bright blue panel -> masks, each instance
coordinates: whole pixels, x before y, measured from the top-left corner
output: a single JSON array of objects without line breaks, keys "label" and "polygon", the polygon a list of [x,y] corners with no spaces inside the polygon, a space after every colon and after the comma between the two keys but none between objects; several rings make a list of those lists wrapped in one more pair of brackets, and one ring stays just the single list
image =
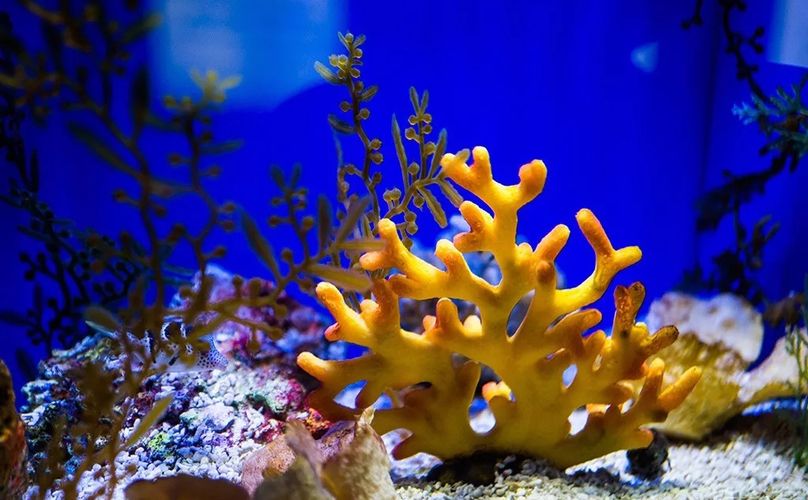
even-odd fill
[{"label": "bright blue panel", "polygon": [[242,75],[243,83],[237,91],[231,93],[230,106],[273,106],[306,88],[319,83],[319,78],[312,70],[313,61],[325,59],[338,45],[334,34],[345,26],[345,8],[343,0],[279,0],[240,2],[194,0],[153,0],[151,8],[164,14],[164,22],[153,37],[153,80],[158,94],[190,94],[195,90],[188,77],[190,70],[200,71],[215,70],[221,75]]}]

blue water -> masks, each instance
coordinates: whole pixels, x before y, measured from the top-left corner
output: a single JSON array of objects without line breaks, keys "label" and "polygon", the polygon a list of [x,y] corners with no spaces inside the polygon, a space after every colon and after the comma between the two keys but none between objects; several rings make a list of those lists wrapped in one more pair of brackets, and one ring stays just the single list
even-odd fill
[{"label": "blue water", "polygon": [[[675,287],[686,268],[708,259],[733,241],[729,220],[714,233],[696,234],[694,204],[699,194],[723,181],[721,171],[748,172],[768,165],[756,154],[764,139],[754,126],[744,126],[730,113],[733,105],[749,99],[749,88],[736,80],[734,62],[723,50],[717,6],[706,1],[703,27],[684,31],[678,23],[692,12],[689,2],[485,2],[412,0],[407,2],[291,1],[255,2],[239,9],[217,2],[177,1],[150,43],[133,56],[151,69],[155,94],[190,92],[186,76],[191,68],[243,74],[243,84],[230,93],[231,102],[215,120],[219,138],[243,138],[245,147],[222,160],[223,174],[211,189],[217,197],[234,199],[261,221],[271,210],[267,201],[274,192],[267,171],[272,163],[288,169],[295,163],[303,164],[303,181],[313,192],[334,196],[336,155],[326,117],[344,97],[344,90],[320,83],[311,65],[339,49],[336,30],[367,34],[364,79],[382,89],[371,104],[370,134],[385,141],[388,184],[400,181],[390,139],[390,117],[394,112],[402,123],[410,112],[407,88],[428,89],[435,127],[448,129],[450,152],[483,144],[490,151],[495,173],[501,182],[515,182],[518,167],[536,157],[544,160],[550,172],[544,194],[523,212],[520,232],[535,242],[558,222],[574,226],[574,213],[587,206],[601,219],[615,246],[638,244],[645,253],[642,262],[618,276],[617,284],[643,280],[652,299]],[[57,117],[41,128],[28,122],[25,132],[29,146],[37,148],[43,165],[43,195],[61,215],[114,235],[122,228],[139,228],[134,211],[113,202],[111,192],[123,183],[120,174],[105,166],[66,133],[64,120]],[[805,248],[808,244],[808,167],[780,176],[742,210],[748,224],[769,213],[781,224],[781,231],[765,251],[765,268],[759,276],[769,297],[779,297],[800,287],[808,265]],[[31,243],[14,230],[20,216],[3,205],[0,227],[6,243],[0,247],[0,260],[6,264],[0,302],[5,309],[24,309],[30,302],[31,285],[22,279],[17,254]],[[772,47],[790,47],[783,37],[807,26],[784,28],[782,9],[790,2],[752,2],[738,24],[750,32],[758,23],[779,36]],[[777,63],[800,61],[773,49],[760,58],[760,81],[766,91],[798,80],[805,68]],[[576,229],[558,263],[574,284],[592,272],[592,252]],[[228,270],[249,276],[265,272],[240,236],[226,237],[230,252],[221,263]],[[19,330],[4,325],[1,356],[15,367],[13,351],[21,346],[40,356]],[[428,245],[439,230],[423,216],[418,237]],[[37,36],[37,27],[18,16],[17,31]],[[354,140],[344,139],[346,159],[360,159]],[[280,247],[291,235],[279,230],[272,239]],[[154,143],[148,147],[160,152],[166,145]]]}]

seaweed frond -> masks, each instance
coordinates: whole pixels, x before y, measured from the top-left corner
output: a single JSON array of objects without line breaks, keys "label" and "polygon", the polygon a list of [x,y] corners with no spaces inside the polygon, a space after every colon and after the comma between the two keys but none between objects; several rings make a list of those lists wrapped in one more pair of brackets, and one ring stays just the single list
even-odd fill
[{"label": "seaweed frond", "polygon": [[[409,94],[412,110],[402,135],[401,126],[396,117],[392,116],[391,131],[396,157],[401,174],[401,185],[384,189],[380,202],[379,190],[381,185],[384,156],[381,152],[382,140],[369,136],[363,124],[371,116],[366,104],[377,94],[378,86],[368,86],[361,78],[364,36],[347,33],[338,37],[348,53],[330,56],[328,62],[332,69],[319,62],[315,64],[315,69],[328,83],[346,87],[349,99],[340,102],[339,108],[346,116],[347,120],[334,115],[329,115],[329,123],[336,135],[355,135],[362,145],[363,157],[360,163],[344,162],[342,149],[338,138],[338,167],[337,171],[338,201],[345,206],[360,196],[352,193],[350,180],[354,178],[359,180],[370,202],[357,228],[363,238],[380,235],[378,225],[381,219],[393,220],[406,246],[411,246],[410,236],[416,233],[418,211],[425,206],[440,227],[447,226],[447,219],[441,203],[433,190],[438,189],[444,198],[457,207],[463,200],[448,179],[439,162],[446,150],[447,136],[445,129],[440,131],[436,141],[431,138],[433,132],[432,115],[428,112],[429,94],[426,90],[420,96],[415,88],[410,88]],[[412,159],[408,158],[404,140],[416,143],[417,151]]]},{"label": "seaweed frond", "polygon": [[[41,180],[40,164],[36,150],[28,151],[20,131],[25,114],[20,91],[13,86],[0,84],[0,152],[4,153],[5,161],[13,167],[13,176],[8,179],[8,191],[0,196],[0,201],[24,214],[27,221],[18,227],[19,231],[36,242],[40,250],[20,253],[25,279],[35,282],[29,308],[23,313],[10,310],[0,310],[0,321],[23,328],[33,345],[42,344],[49,355],[55,347],[68,347],[87,334],[88,330],[83,320],[83,309],[92,304],[99,304],[109,308],[119,307],[125,300],[134,284],[145,269],[138,261],[140,249],[131,242],[124,244],[91,230],[78,228],[72,221],[58,217],[39,193]],[[25,55],[22,43],[15,34],[8,14],[0,12],[0,79],[8,84],[16,72],[15,59]],[[28,351],[18,350],[17,357],[27,364],[33,365]]]},{"label": "seaweed frond", "polygon": [[[273,307],[278,318],[284,317],[285,311],[276,303],[282,291],[294,283],[305,293],[313,292],[314,285],[313,278],[326,279],[338,285],[342,290],[354,292],[366,292],[371,283],[367,275],[360,270],[342,267],[329,261],[342,250],[351,253],[367,251],[379,247],[379,242],[369,239],[351,238],[354,228],[367,206],[368,198],[353,201],[336,228],[332,220],[333,209],[325,195],[319,198],[316,216],[308,213],[307,188],[299,183],[301,172],[300,166],[296,165],[287,178],[279,167],[272,167],[271,175],[281,194],[270,199],[272,206],[281,209],[279,214],[272,214],[267,221],[269,227],[288,226],[292,229],[302,254],[297,257],[291,247],[283,247],[278,253],[263,234],[254,220],[246,211],[241,211],[241,226],[251,247],[270,273],[276,285],[268,295],[250,297],[250,307]],[[268,333],[274,338],[278,338],[283,332],[273,327]],[[309,234],[316,233],[316,240]]]},{"label": "seaweed frond", "polygon": [[[24,328],[28,337],[35,345],[43,344],[47,354],[57,347],[69,347],[89,333],[83,319],[83,310],[90,305],[97,304],[113,309],[121,306],[145,268],[140,262],[140,250],[135,244],[127,245],[117,243],[108,236],[76,228],[72,221],[56,217],[52,210],[30,186],[24,187],[25,177],[9,179],[9,194],[0,195],[1,201],[28,214],[28,223],[18,227],[19,231],[41,244],[41,249],[33,253],[23,251],[20,255],[25,279],[35,282],[31,305],[25,313],[8,310],[0,311],[0,320]],[[36,169],[36,163],[32,162],[32,170]],[[42,283],[51,282],[52,286]]]}]

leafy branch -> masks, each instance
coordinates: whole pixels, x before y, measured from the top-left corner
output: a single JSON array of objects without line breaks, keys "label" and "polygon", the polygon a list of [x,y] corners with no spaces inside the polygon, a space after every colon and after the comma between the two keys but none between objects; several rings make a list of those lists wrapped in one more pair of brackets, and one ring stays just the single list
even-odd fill
[{"label": "leafy branch", "polygon": [[[338,228],[334,228],[331,216],[333,212],[330,202],[324,195],[319,198],[316,217],[307,213],[307,188],[299,184],[301,169],[296,165],[287,179],[279,167],[271,168],[272,177],[281,193],[271,199],[273,207],[281,207],[285,215],[271,215],[267,220],[269,227],[287,226],[291,228],[303,254],[296,260],[294,251],[289,247],[283,247],[279,254],[262,233],[254,219],[245,211],[241,211],[241,225],[250,246],[269,271],[276,286],[268,295],[251,297],[249,305],[253,307],[275,307],[276,317],[285,317],[284,309],[278,310],[276,303],[280,293],[293,283],[306,293],[312,292],[314,285],[313,277],[326,280],[347,291],[364,292],[369,289],[371,282],[367,275],[358,269],[346,268],[324,262],[336,253],[342,251],[360,253],[381,248],[382,244],[374,239],[349,239],[353,229],[366,209],[368,202],[367,198],[352,201]],[[283,333],[274,327],[268,332],[274,339]],[[311,233],[316,233],[316,242],[312,241]]]},{"label": "leafy branch", "polygon": [[340,102],[339,109],[347,115],[347,120],[333,115],[329,115],[329,123],[336,134],[356,136],[364,149],[361,165],[343,162],[341,147],[338,151],[338,200],[345,205],[359,196],[351,193],[350,178],[358,178],[371,201],[356,230],[364,238],[378,236],[378,221],[383,218],[393,219],[405,244],[411,245],[410,236],[417,231],[417,213],[413,208],[421,209],[425,205],[440,226],[445,227],[447,222],[445,213],[440,203],[430,188],[437,187],[451,203],[457,205],[463,200],[443,174],[439,161],[446,149],[446,130],[441,131],[436,142],[429,139],[433,131],[432,116],[427,110],[429,98],[428,91],[419,96],[414,88],[409,89],[413,112],[408,118],[409,127],[405,129],[403,139],[417,143],[417,160],[408,160],[399,124],[396,118],[392,118],[391,131],[402,179],[400,187],[386,189],[381,197],[386,205],[386,210],[381,207],[378,189],[382,181],[382,172],[373,167],[382,165],[384,158],[381,152],[382,141],[377,138],[370,138],[362,124],[370,117],[370,111],[364,105],[377,94],[378,87],[366,85],[361,79],[363,51],[360,47],[366,39],[361,35],[356,37],[348,33],[338,37],[348,53],[330,56],[329,63],[332,69],[319,62],[315,64],[315,69],[328,83],[346,87],[349,99]]}]

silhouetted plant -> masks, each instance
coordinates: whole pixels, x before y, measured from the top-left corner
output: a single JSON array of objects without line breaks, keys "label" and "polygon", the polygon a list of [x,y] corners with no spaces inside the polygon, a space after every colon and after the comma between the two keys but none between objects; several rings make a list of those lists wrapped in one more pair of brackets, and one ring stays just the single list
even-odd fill
[{"label": "silhouetted plant", "polygon": [[[137,434],[124,441],[120,434],[132,409],[132,399],[144,380],[158,371],[144,352],[137,357],[147,362],[138,370],[131,363],[139,348],[129,341],[126,332],[142,338],[147,330],[159,331],[167,315],[177,313],[165,307],[175,283],[170,260],[179,242],[187,243],[196,257],[198,269],[203,272],[211,259],[223,254],[223,248],[206,249],[208,236],[218,227],[233,228],[228,216],[235,207],[216,203],[203,186],[203,178],[216,176],[216,168],[203,165],[203,156],[230,151],[234,143],[214,143],[209,128],[209,111],[224,98],[224,92],[235,80],[218,81],[213,73],[197,80],[202,94],[199,99],[165,100],[165,111],[152,111],[146,69],[130,69],[130,47],[159,19],[155,15],[140,16],[135,2],[130,2],[132,21],[109,19],[103,2],[89,2],[75,11],[66,2],[56,11],[31,1],[22,3],[43,24],[46,52],[31,54],[18,38],[4,37],[5,56],[14,56],[13,71],[6,71],[0,78],[15,105],[41,119],[56,111],[70,114],[69,131],[106,163],[130,177],[137,188],[132,194],[120,189],[114,195],[119,202],[135,206],[147,237],[142,244],[134,234],[123,231],[115,244],[110,238],[75,230],[73,224],[56,219],[49,207],[36,197],[39,175],[38,163],[17,161],[19,178],[5,201],[30,213],[32,223],[23,232],[42,241],[46,250],[32,258],[24,256],[27,277],[55,280],[62,300],[44,298],[41,280],[36,284],[31,319],[42,322],[44,307],[53,310],[47,328],[67,331],[60,340],[66,344],[80,334],[79,320],[82,314],[120,334],[113,346],[125,360],[122,371],[108,370],[101,364],[88,364],[81,373],[73,374],[80,389],[81,411],[78,422],[63,421],[51,438],[52,448],[36,472],[40,498],[56,487],[74,499],[80,479],[95,464],[106,463],[110,481],[92,496],[112,493],[118,478],[114,459],[121,450],[137,441]],[[147,157],[141,145],[146,127],[178,137],[186,144],[187,153],[172,153],[167,163],[187,166],[187,180],[179,181],[158,174],[159,165],[165,161]],[[191,233],[180,222],[168,223],[168,200],[177,195],[197,197],[208,209],[208,220],[197,233]],[[189,324],[206,308],[208,288],[200,286],[192,306],[180,312]],[[124,83],[129,90],[130,117],[121,120],[114,110],[115,92]],[[73,473],[66,477],[62,457],[67,453],[82,457]],[[165,405],[163,399],[144,420],[154,424]],[[116,281],[90,282],[90,274],[113,276]],[[198,348],[200,334],[184,340]],[[72,51],[69,65],[63,52]]]},{"label": "silhouetted plant", "polygon": [[[722,30],[726,45],[726,52],[734,57],[736,64],[736,77],[748,85],[751,95],[751,103],[744,103],[733,108],[733,113],[746,124],[756,123],[767,140],[759,151],[759,155],[768,157],[770,165],[756,171],[738,175],[726,170],[724,184],[706,192],[698,202],[697,230],[702,231],[715,230],[726,216],[732,215],[736,244],[711,258],[715,268],[706,274],[699,265],[685,273],[685,286],[724,292],[730,292],[743,296],[756,305],[765,307],[764,317],[770,325],[784,324],[787,332],[788,349],[797,362],[800,376],[795,390],[799,404],[801,441],[795,448],[795,459],[804,466],[808,458],[808,400],[802,395],[808,382],[807,347],[803,336],[799,334],[799,310],[806,317],[804,302],[808,296],[808,281],[805,294],[793,295],[774,301],[768,299],[754,274],[764,266],[763,252],[766,245],[775,235],[780,227],[778,223],[769,224],[771,216],[762,216],[749,232],[741,218],[741,206],[756,196],[762,195],[768,182],[786,170],[793,173],[808,150],[808,107],[803,101],[802,92],[808,82],[808,72],[788,92],[779,86],[774,95],[767,95],[755,77],[760,68],[747,58],[748,49],[760,55],[764,48],[760,41],[765,31],[760,25],[749,35],[738,31],[733,24],[733,12],[744,12],[747,6],[744,0],[718,0],[721,10]],[[694,16],[682,23],[684,28],[703,24],[701,13],[704,0],[696,0]]]},{"label": "silhouetted plant", "polygon": [[[749,60],[748,52],[760,54],[764,48],[761,42],[764,32],[763,27],[757,27],[750,35],[739,31],[733,24],[733,13],[746,11],[746,2],[742,0],[719,0],[722,31],[726,45],[725,49],[735,60],[737,78],[748,84],[752,102],[734,106],[733,113],[746,124],[756,123],[767,139],[760,149],[760,156],[769,156],[769,165],[762,169],[744,174],[736,174],[728,170],[724,170],[725,182],[703,194],[697,203],[698,214],[696,224],[698,231],[714,231],[726,217],[732,216],[735,238],[735,244],[712,258],[713,268],[707,272],[699,265],[685,274],[684,285],[689,288],[705,289],[738,294],[758,305],[769,303],[755,274],[764,266],[763,254],[765,247],[778,231],[779,223],[771,223],[771,215],[762,216],[750,231],[740,214],[742,206],[756,196],[763,194],[768,182],[786,170],[793,173],[808,150],[808,108],[803,101],[802,92],[808,80],[808,72],[788,92],[779,87],[774,95],[766,94],[756,78],[760,67]],[[697,0],[693,15],[682,23],[684,28],[701,25],[703,1]]]},{"label": "silhouetted plant", "polygon": [[[88,333],[81,311],[93,303],[115,308],[120,305],[144,268],[135,261],[140,250],[134,246],[117,246],[111,238],[89,231],[79,231],[71,221],[56,217],[53,211],[39,195],[39,164],[35,151],[27,158],[23,140],[19,133],[19,125],[22,115],[17,109],[7,89],[0,89],[5,98],[5,107],[0,114],[8,121],[3,128],[13,134],[0,139],[0,147],[6,151],[6,160],[16,168],[16,176],[9,179],[9,192],[0,196],[2,202],[27,214],[28,224],[18,226],[19,231],[41,244],[41,249],[35,253],[23,252],[19,256],[23,265],[25,278],[35,282],[31,305],[25,313],[9,310],[0,311],[0,320],[25,328],[26,333],[34,344],[43,344],[49,354],[56,346],[67,347]],[[49,287],[43,287],[42,281],[54,283]]]}]

